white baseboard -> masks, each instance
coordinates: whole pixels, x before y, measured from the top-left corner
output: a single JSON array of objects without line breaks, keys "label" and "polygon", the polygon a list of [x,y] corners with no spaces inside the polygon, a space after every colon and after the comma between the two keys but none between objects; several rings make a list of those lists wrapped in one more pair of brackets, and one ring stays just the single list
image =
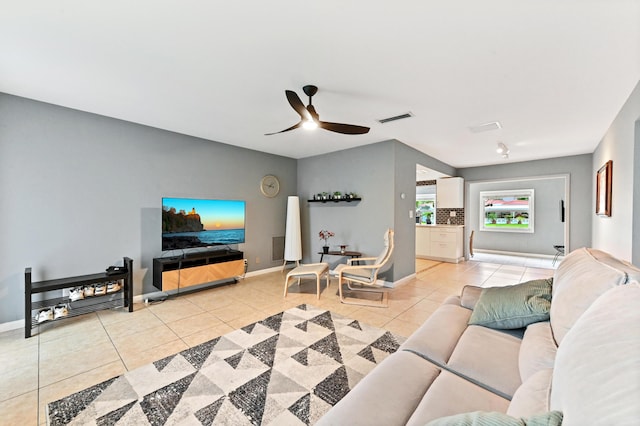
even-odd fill
[{"label": "white baseboard", "polygon": [[514,252],[494,250],[480,249],[474,248],[474,252],[481,253],[503,255],[522,257],[536,258],[553,259],[555,255],[550,255],[535,253]]},{"label": "white baseboard", "polygon": [[0,323],[0,333],[2,332],[14,330],[19,329],[24,329],[25,325],[25,321],[26,320],[23,319],[4,323]]}]

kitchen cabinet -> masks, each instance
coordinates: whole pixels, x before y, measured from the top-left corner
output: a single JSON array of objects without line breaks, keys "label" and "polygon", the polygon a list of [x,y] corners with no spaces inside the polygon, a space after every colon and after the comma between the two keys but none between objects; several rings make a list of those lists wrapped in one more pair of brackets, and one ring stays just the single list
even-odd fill
[{"label": "kitchen cabinet", "polygon": [[436,208],[464,208],[464,179],[460,177],[450,177],[448,178],[441,178],[437,180],[436,187]]},{"label": "kitchen cabinet", "polygon": [[416,257],[420,258],[444,261],[446,262],[457,263],[463,260],[463,233],[464,227],[460,225],[416,225]]}]

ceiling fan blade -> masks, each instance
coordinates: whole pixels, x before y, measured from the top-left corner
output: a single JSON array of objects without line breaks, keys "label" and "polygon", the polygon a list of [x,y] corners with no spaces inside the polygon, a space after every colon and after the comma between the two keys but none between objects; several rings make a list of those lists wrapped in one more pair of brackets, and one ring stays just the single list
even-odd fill
[{"label": "ceiling fan blade", "polygon": [[347,134],[365,134],[369,132],[370,128],[361,126],[353,125],[338,123],[319,121],[318,124],[320,128],[338,133]]},{"label": "ceiling fan blade", "polygon": [[302,121],[301,121],[296,124],[284,130],[277,132],[264,134],[267,135],[272,135],[281,133],[296,129],[297,128],[301,127],[303,123]]},{"label": "ceiling fan blade", "polygon": [[294,110],[304,119],[309,119],[309,113],[297,94],[295,92],[288,90],[284,90],[288,101]]}]

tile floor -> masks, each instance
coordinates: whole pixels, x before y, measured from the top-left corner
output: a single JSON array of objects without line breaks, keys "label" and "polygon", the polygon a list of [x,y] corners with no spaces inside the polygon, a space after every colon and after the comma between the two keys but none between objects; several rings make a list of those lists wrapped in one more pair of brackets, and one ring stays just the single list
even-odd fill
[{"label": "tile floor", "polygon": [[329,289],[323,288],[320,301],[315,297],[315,280],[303,280],[301,286],[291,285],[287,299],[282,299],[285,273],[275,272],[244,279],[235,284],[185,295],[147,306],[136,303],[133,314],[120,310],[103,311],[40,326],[34,337],[24,340],[23,329],[0,333],[0,423],[10,425],[46,425],[45,406],[50,402],[156,360],[196,345],[299,304],[306,303],[327,308],[338,313],[407,337],[435,310],[444,299],[459,292],[464,285],[501,286],[553,275],[553,269],[508,264],[508,258],[494,259],[497,263],[480,262],[476,260],[455,264],[443,263],[419,259],[416,263],[416,276],[390,293],[388,309],[344,305],[338,301],[334,279]]}]

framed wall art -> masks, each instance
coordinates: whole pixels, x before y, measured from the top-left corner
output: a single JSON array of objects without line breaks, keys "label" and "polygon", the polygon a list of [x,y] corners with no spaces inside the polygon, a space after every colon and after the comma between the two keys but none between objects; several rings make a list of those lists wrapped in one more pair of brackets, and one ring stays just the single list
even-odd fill
[{"label": "framed wall art", "polygon": [[612,196],[612,160],[608,160],[597,172],[596,181],[596,214],[600,216],[611,216]]}]

